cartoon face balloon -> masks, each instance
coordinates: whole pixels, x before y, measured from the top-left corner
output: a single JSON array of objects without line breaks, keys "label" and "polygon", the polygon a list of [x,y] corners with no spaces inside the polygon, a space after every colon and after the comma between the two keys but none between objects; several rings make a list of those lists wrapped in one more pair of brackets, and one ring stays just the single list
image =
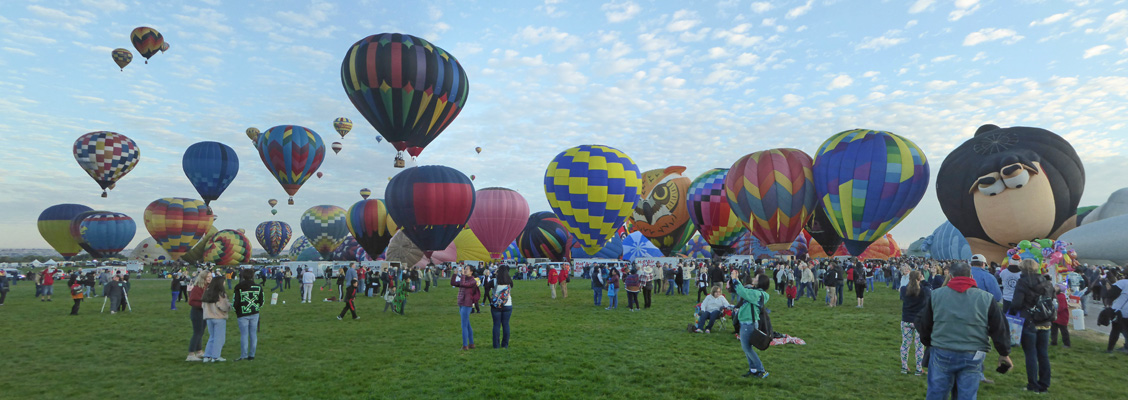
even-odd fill
[{"label": "cartoon face balloon", "polygon": [[1055,238],[1076,226],[1076,212],[1085,184],[1084,168],[1075,150],[1065,139],[1045,129],[1028,127],[1000,128],[994,125],[984,125],[978,129],[974,137],[953,150],[943,162],[938,174],[936,189],[941,208],[949,220],[967,238],[973,253],[983,254],[990,259],[1001,259],[1007,250],[1022,241],[1038,238]]},{"label": "cartoon face balloon", "polygon": [[642,200],[635,206],[631,219],[634,229],[650,239],[665,254],[669,255],[671,250],[680,250],[693,234],[695,227],[691,221],[686,203],[691,180],[682,174],[686,168],[681,166],[672,166],[667,168],[647,171],[642,173]]}]

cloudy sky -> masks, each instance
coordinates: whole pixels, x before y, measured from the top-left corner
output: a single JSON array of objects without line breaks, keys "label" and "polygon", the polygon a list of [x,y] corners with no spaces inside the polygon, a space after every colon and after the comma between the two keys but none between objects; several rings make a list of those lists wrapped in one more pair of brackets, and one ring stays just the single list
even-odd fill
[{"label": "cloudy sky", "polygon": [[[425,37],[457,56],[472,82],[465,112],[420,156],[419,164],[443,164],[477,176],[476,186],[508,186],[524,194],[533,210],[548,210],[541,182],[547,162],[564,148],[587,143],[608,144],[630,154],[643,170],[683,164],[692,178],[713,167],[727,167],[744,154],[776,147],[794,147],[812,153],[827,136],[852,128],[884,129],[908,137],[925,150],[935,174],[946,154],[984,124],[1038,126],[1066,136],[1081,154],[1089,177],[1082,205],[1102,203],[1113,190],[1127,185],[1128,130],[1128,4],[1122,1],[863,1],[813,0],[757,2],[739,1],[523,1],[153,1],[105,0],[9,1],[0,5],[0,247],[48,247],[35,230],[38,213],[51,204],[70,202],[130,214],[140,225],[134,244],[148,236],[141,220],[147,203],[161,197],[199,197],[181,170],[181,155],[192,142],[222,141],[237,150],[242,168],[233,184],[214,205],[218,228],[253,228],[263,220],[278,219],[297,225],[302,210],[317,204],[351,205],[365,186],[378,198],[392,173],[393,147],[375,141],[376,133],[348,101],[340,82],[340,63],[349,45],[372,33],[399,32]],[[340,155],[329,154],[321,169],[326,176],[306,182],[291,207],[243,133],[247,127],[267,128],[284,124],[303,125],[345,145]],[[131,136],[141,148],[142,162],[105,198],[72,157],[72,142],[82,134],[103,129]],[[171,48],[145,64],[139,55],[122,73],[109,57],[113,47],[132,48],[128,33],[139,25],[160,30]],[[892,234],[904,245],[931,232],[944,218],[931,188],[918,208]],[[344,141],[332,130],[332,119],[345,116],[357,125]],[[271,217],[266,200],[280,199],[278,217]]]}]

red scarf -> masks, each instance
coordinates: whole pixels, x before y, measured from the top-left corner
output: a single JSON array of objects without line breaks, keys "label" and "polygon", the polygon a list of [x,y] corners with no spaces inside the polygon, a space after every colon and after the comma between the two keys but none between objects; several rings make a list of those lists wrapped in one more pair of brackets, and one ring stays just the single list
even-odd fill
[{"label": "red scarf", "polygon": [[974,278],[970,277],[954,277],[948,282],[947,286],[952,289],[960,293],[966,292],[969,288],[977,286]]}]

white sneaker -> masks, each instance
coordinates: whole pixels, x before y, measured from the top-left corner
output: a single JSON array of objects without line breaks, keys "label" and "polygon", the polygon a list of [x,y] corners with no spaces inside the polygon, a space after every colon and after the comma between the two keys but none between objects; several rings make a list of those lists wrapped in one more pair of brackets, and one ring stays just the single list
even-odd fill
[{"label": "white sneaker", "polygon": [[193,354],[189,355],[188,355],[185,361],[188,362],[196,362],[201,361],[203,360],[199,357]]},{"label": "white sneaker", "polygon": [[227,360],[221,357],[220,357],[212,360],[212,362],[226,362]]}]

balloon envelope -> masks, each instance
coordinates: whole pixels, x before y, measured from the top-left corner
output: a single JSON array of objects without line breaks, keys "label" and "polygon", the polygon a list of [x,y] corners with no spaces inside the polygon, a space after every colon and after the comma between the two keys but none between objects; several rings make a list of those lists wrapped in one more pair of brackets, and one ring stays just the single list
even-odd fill
[{"label": "balloon envelope", "polygon": [[494,187],[478,190],[476,194],[476,203],[467,225],[490,253],[494,259],[501,259],[502,254],[508,246],[519,235],[526,225],[529,213],[529,207],[527,201],[516,191],[510,189]]},{"label": "balloon envelope", "polygon": [[347,215],[347,227],[355,241],[369,254],[379,255],[386,249],[395,232],[389,228],[389,217],[385,203],[377,198],[358,202],[349,208]]},{"label": "balloon envelope", "polygon": [[301,215],[301,224],[302,232],[312,245],[321,255],[323,260],[330,260],[330,255],[340,244],[348,234],[347,217],[347,211],[340,207],[329,205],[313,206]]},{"label": "balloon envelope", "polygon": [[149,237],[141,241],[131,252],[129,258],[131,260],[140,261],[144,263],[156,263],[170,260],[168,254],[153,238]]},{"label": "balloon envelope", "polygon": [[547,167],[544,180],[546,196],[551,207],[588,254],[596,254],[632,213],[635,205],[641,198],[641,180],[638,168],[631,158],[615,148],[599,145],[581,145],[564,151],[557,155]]},{"label": "balloon envelope", "polygon": [[633,232],[622,240],[623,254],[623,260],[630,261],[640,257],[661,257],[663,254],[653,243],[640,232]]},{"label": "balloon envelope", "polygon": [[[140,157],[139,148],[133,140],[125,136],[114,132],[98,131],[82,135],[75,142],[73,148],[74,157],[79,164],[103,189],[109,188],[134,168],[138,162]],[[107,195],[104,189],[103,198]]]},{"label": "balloon envelope", "polygon": [[59,204],[46,208],[40,215],[37,222],[38,229],[44,239],[49,244],[67,260],[81,252],[82,248],[71,234],[71,223],[75,217],[84,212],[93,211],[90,207],[78,204]]},{"label": "balloon envelope", "polygon": [[260,130],[254,127],[250,127],[246,129],[246,134],[253,142],[257,141],[257,140],[261,133]]},{"label": "balloon envelope", "polygon": [[567,259],[573,246],[572,237],[567,228],[553,212],[547,211],[542,211],[530,215],[525,226],[517,238],[518,247],[523,257],[528,258],[546,258],[554,262],[560,262]]},{"label": "balloon envelope", "polygon": [[688,192],[691,180],[683,175],[686,167],[672,166],[664,169],[649,170],[640,174],[642,183],[640,200],[635,206],[630,219],[633,229],[648,238],[666,255],[674,254],[680,250],[696,231],[688,212],[687,203]]},{"label": "balloon envelope", "polygon": [[288,253],[290,257],[296,259],[297,256],[300,255],[303,250],[307,248],[312,248],[312,244],[310,244],[309,240],[304,236],[300,236],[294,240],[292,244]]},{"label": "balloon envelope", "polygon": [[475,194],[472,182],[462,173],[449,167],[436,165],[409,168],[396,175],[387,185],[385,202],[390,215],[417,247],[424,251],[436,251],[445,249],[465,226],[475,206]]},{"label": "balloon envelope", "polygon": [[203,262],[204,258],[204,254],[212,239],[218,232],[214,225],[208,227],[208,229],[204,235],[185,253],[179,257],[179,260],[191,263]]},{"label": "balloon envelope", "polygon": [[927,247],[927,251],[932,259],[945,260],[969,260],[973,255],[969,244],[964,235],[949,222],[946,221],[933,231],[931,238]]},{"label": "balloon envelope", "polygon": [[205,203],[199,200],[183,198],[164,198],[153,201],[146,209],[144,215],[144,222],[149,233],[169,254],[171,260],[177,260],[196,244],[212,225],[213,216]]},{"label": "balloon envelope", "polygon": [[814,181],[820,203],[825,209],[832,225],[842,238],[851,255],[858,256],[873,242],[881,238],[907,216],[923,197],[929,181],[929,166],[924,152],[911,141],[889,132],[858,129],[841,132],[832,136],[819,147],[814,164]]},{"label": "balloon envelope", "polygon": [[280,221],[266,221],[261,223],[257,226],[255,235],[258,241],[265,251],[272,257],[276,257],[282,252],[289,241],[292,234],[292,228],[287,223]]},{"label": "balloon envelope", "polygon": [[136,224],[132,218],[122,213],[103,211],[89,211],[78,214],[71,222],[71,233],[80,246],[88,252],[93,258],[106,258],[120,253],[129,243],[133,238],[136,232]]},{"label": "balloon envelope", "polygon": [[111,54],[113,61],[118,65],[121,70],[130,63],[133,57],[132,53],[128,49],[120,48],[112,50]]},{"label": "balloon envelope", "polygon": [[161,49],[164,42],[163,37],[160,32],[152,28],[146,27],[138,27],[132,30],[130,37],[133,45],[140,55],[146,59],[146,64],[148,59]]},{"label": "balloon envelope", "polygon": [[293,196],[308,179],[317,172],[324,159],[325,153],[325,147],[321,138],[316,132],[304,127],[293,125],[274,126],[261,134],[256,142],[257,149],[264,164],[290,197],[290,201],[292,205]]},{"label": "balloon envelope", "polygon": [[205,204],[217,199],[236,177],[239,169],[239,159],[233,148],[221,143],[212,141],[194,143],[185,152],[182,159],[182,166],[185,174],[204,200]]},{"label": "balloon envelope", "polygon": [[726,195],[733,210],[752,234],[771,250],[776,251],[786,250],[802,231],[816,203],[816,194],[813,183],[812,162],[810,156],[800,150],[783,148],[756,152],[746,155],[734,163],[725,180]]},{"label": "balloon envelope", "polygon": [[353,122],[349,119],[344,117],[340,117],[335,119],[333,123],[334,128],[339,134],[343,138],[350,132],[353,126]]},{"label": "balloon envelope", "polygon": [[385,256],[385,260],[399,262],[405,265],[416,265],[424,256],[423,251],[416,247],[408,237],[401,231],[395,234],[389,244]]},{"label": "balloon envelope", "polygon": [[733,213],[725,193],[724,182],[730,169],[715,168],[706,172],[692,181],[689,188],[686,204],[690,219],[712,251],[722,256],[731,251],[731,247],[746,230],[740,219]]},{"label": "balloon envelope", "polygon": [[211,239],[204,253],[204,261],[218,265],[237,265],[250,263],[252,249],[250,241],[243,233],[238,230],[225,229],[217,232]]}]

